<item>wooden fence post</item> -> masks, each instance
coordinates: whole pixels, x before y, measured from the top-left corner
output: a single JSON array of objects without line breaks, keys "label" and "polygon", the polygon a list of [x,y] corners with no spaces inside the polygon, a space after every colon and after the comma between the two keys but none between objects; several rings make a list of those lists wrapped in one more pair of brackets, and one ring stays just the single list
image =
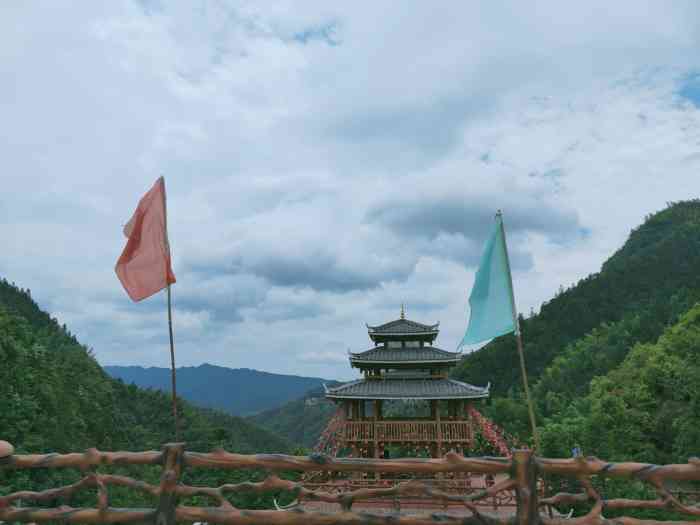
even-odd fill
[{"label": "wooden fence post", "polygon": [[177,499],[176,488],[180,480],[184,466],[184,443],[171,443],[163,445],[163,470],[159,490],[159,501],[154,520],[155,525],[176,525],[175,514],[177,503]]},{"label": "wooden fence post", "polygon": [[537,467],[531,450],[514,450],[512,459],[514,468],[513,477],[516,483],[515,488],[515,495],[517,506],[515,521],[516,525],[540,525],[540,518],[538,504],[537,477]]},{"label": "wooden fence post", "polygon": [[4,441],[0,441],[0,460],[11,457],[14,453],[14,447],[8,442]]}]

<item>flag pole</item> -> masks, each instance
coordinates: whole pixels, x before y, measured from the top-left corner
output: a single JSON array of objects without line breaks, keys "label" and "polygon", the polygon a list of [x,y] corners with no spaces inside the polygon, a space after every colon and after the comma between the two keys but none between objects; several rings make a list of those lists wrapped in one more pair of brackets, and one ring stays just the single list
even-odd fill
[{"label": "flag pole", "polygon": [[497,216],[500,220],[501,238],[504,245],[503,247],[506,259],[506,263],[510,287],[510,293],[517,346],[523,383],[529,415],[535,446],[535,451],[541,454],[541,449],[538,430],[536,424],[532,400],[530,394],[526,369],[525,364],[522,337],[519,320],[517,314],[514,294],[514,290],[507,248],[505,229],[503,223],[501,210],[498,210]]},{"label": "flag pole", "polygon": [[168,319],[169,337],[170,345],[171,367],[172,407],[175,429],[175,440],[179,442],[179,419],[177,407],[176,376],[175,359],[173,333],[172,322],[171,291],[171,285],[167,284],[167,299]]},{"label": "flag pole", "polygon": [[[172,317],[171,285],[168,281],[167,288],[167,300],[168,322],[170,350],[171,362],[171,382],[172,404],[172,409],[174,421],[175,440],[179,442],[179,435],[180,427],[177,406],[176,373]],[[163,182],[164,225],[165,238],[168,254],[170,254],[170,250],[167,221],[167,195],[165,189],[165,182],[163,176]]]}]

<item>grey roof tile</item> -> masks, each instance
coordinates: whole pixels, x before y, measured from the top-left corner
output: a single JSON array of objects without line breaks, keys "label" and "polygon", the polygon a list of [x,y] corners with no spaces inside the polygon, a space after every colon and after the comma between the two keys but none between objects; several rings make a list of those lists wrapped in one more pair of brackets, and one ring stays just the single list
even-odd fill
[{"label": "grey roof tile", "polygon": [[363,352],[350,354],[350,361],[354,363],[384,362],[388,363],[405,362],[431,362],[442,361],[446,362],[459,360],[463,356],[459,353],[450,352],[431,346],[427,346],[416,348],[387,348],[383,346],[379,346]]},{"label": "grey roof tile", "polygon": [[326,388],[326,397],[342,399],[464,399],[489,397],[490,384],[484,388],[475,386],[451,379],[400,379],[368,380],[362,379],[332,388]]},{"label": "grey roof tile", "polygon": [[368,330],[370,334],[384,334],[388,335],[405,334],[416,334],[437,332],[438,330],[439,323],[432,325],[427,325],[406,319],[399,319],[376,326],[367,326]]}]

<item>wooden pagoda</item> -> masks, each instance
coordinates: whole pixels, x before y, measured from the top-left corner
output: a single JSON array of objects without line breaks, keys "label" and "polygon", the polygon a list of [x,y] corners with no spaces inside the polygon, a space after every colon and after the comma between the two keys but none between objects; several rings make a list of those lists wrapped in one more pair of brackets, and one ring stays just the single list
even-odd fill
[{"label": "wooden pagoda", "polygon": [[[489,386],[479,387],[448,378],[448,371],[461,360],[461,353],[448,352],[432,345],[439,334],[439,324],[427,325],[406,319],[402,306],[400,319],[377,326],[368,326],[368,334],[375,347],[360,353],[349,353],[350,365],[362,372],[364,378],[332,388],[326,388],[326,397],[340,406],[340,416],[335,432],[338,449],[349,449],[354,457],[387,457],[389,446],[397,445],[418,451],[424,451],[433,457],[440,457],[449,450],[464,452],[472,448],[475,422],[472,417],[471,404],[476,400],[488,398]],[[422,416],[401,417],[386,406],[397,405],[397,401],[414,401],[416,408],[423,404],[424,412]]]}]

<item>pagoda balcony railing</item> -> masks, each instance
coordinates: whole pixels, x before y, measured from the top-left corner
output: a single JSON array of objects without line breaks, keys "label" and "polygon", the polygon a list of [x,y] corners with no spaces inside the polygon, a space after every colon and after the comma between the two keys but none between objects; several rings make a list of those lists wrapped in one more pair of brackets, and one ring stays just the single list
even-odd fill
[{"label": "pagoda balcony railing", "polygon": [[346,421],[342,428],[342,439],[347,442],[368,442],[372,441],[385,442],[471,442],[473,435],[472,426],[469,421],[445,421],[441,422],[433,421],[383,421]]}]

